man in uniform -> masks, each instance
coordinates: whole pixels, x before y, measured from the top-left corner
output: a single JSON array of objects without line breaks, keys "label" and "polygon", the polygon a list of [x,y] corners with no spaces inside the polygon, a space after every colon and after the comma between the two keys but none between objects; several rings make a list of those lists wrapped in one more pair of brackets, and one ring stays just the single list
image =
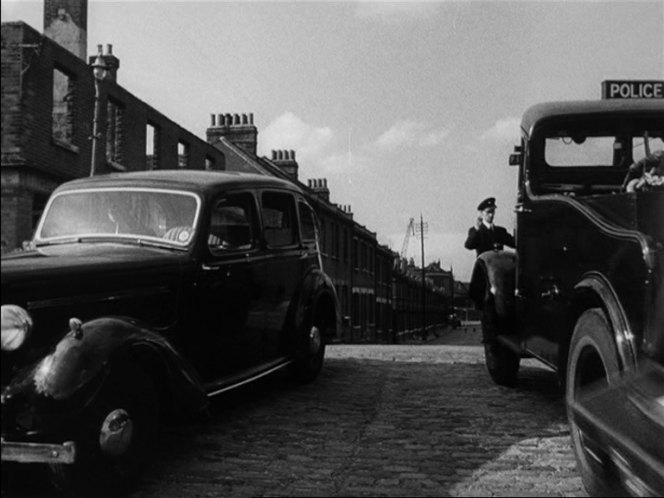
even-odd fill
[{"label": "man in uniform", "polygon": [[505,245],[515,248],[514,237],[503,227],[494,225],[493,221],[496,209],[495,198],[491,197],[482,201],[477,208],[480,213],[477,219],[475,226],[469,229],[467,238],[464,245],[469,250],[476,250],[477,256],[486,251],[495,249],[500,250]]}]

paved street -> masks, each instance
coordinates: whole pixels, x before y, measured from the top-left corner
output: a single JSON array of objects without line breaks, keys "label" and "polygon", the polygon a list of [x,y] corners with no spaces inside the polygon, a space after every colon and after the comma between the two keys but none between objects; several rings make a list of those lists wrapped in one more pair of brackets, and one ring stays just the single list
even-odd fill
[{"label": "paved street", "polygon": [[[131,498],[163,498],[241,496],[585,496],[575,469],[561,395],[552,372],[531,361],[524,362],[519,385],[512,390],[493,385],[484,370],[482,349],[476,345],[440,345],[435,342],[472,343],[477,339],[477,330],[460,328],[424,345],[368,346],[335,345],[328,348],[328,360],[318,381],[301,387],[280,376],[214,400],[211,420],[190,426],[166,428],[155,458]],[[36,495],[45,490],[23,483],[20,491],[3,491],[4,496]]]}]

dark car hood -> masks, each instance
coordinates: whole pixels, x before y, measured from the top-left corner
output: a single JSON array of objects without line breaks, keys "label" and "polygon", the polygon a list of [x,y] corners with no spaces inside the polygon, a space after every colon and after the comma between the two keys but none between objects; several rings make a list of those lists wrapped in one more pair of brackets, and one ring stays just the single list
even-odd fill
[{"label": "dark car hood", "polygon": [[2,258],[2,303],[19,305],[29,311],[34,323],[33,344],[38,348],[45,347],[55,338],[64,332],[71,317],[77,317],[84,321],[102,316],[130,316],[154,327],[169,328],[176,321],[182,278],[190,254],[177,250],[125,244],[96,242],[48,246]]},{"label": "dark car hood", "polygon": [[184,252],[144,246],[114,243],[76,243],[40,247],[36,249],[3,257],[1,265],[3,292],[6,285],[10,285],[18,280],[24,281],[36,278],[43,281],[56,276],[68,279],[78,276],[105,273],[121,272],[126,273],[138,268],[142,269],[170,267],[177,267],[186,257]]}]

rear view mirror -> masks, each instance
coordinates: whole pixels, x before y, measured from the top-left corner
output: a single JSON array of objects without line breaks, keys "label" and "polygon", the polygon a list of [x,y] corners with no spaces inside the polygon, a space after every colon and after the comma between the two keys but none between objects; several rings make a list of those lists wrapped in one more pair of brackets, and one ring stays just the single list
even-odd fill
[{"label": "rear view mirror", "polygon": [[523,156],[522,151],[523,153],[523,147],[519,145],[518,145],[514,147],[514,153],[509,155],[509,165],[512,166],[519,166],[522,164]]}]

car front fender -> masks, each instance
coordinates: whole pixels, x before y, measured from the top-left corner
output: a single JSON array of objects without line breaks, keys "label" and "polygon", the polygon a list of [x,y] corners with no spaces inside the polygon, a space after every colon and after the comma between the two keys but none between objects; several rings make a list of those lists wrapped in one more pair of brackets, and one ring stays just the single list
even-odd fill
[{"label": "car front fender", "polygon": [[82,323],[73,318],[70,322],[70,331],[63,336],[48,354],[20,372],[3,391],[3,403],[10,403],[12,398],[18,397],[29,400],[36,406],[47,407],[49,412],[58,412],[57,406],[76,411],[90,403],[112,368],[120,368],[128,362],[134,362],[158,383],[168,385],[170,408],[178,410],[181,405],[186,405],[193,411],[199,411],[207,406],[207,398],[196,373],[174,349],[166,339],[129,318],[119,317],[105,317]]},{"label": "car front fender", "polygon": [[469,295],[479,309],[483,309],[486,300],[489,294],[493,296],[495,311],[502,316],[506,316],[514,307],[514,303],[516,256],[514,252],[499,250],[492,250],[480,254],[475,263],[472,273],[469,290]]}]

